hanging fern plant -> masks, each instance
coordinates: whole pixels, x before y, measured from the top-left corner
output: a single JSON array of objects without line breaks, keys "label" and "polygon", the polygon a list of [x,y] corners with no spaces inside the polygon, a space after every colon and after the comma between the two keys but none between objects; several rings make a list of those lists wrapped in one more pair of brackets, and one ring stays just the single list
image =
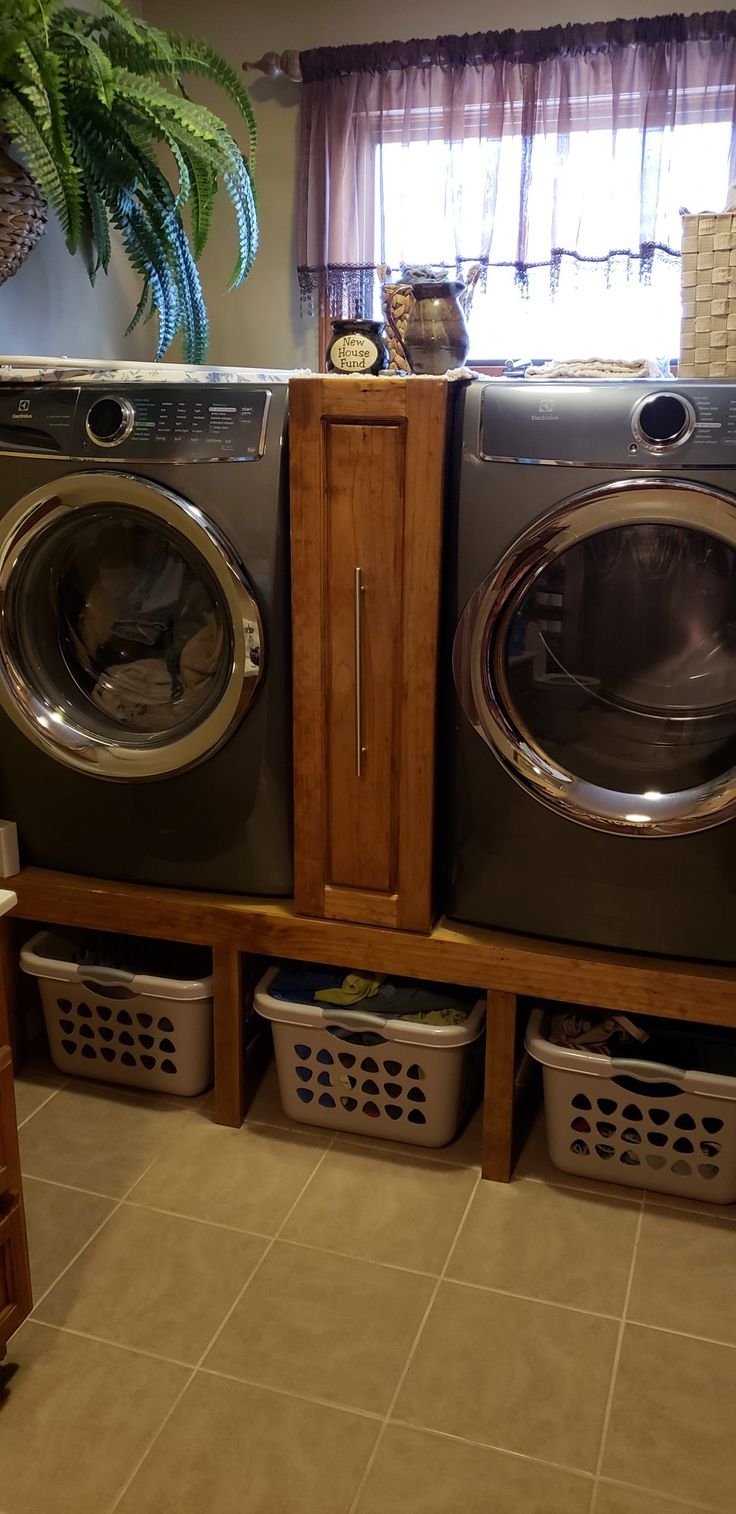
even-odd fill
[{"label": "hanging fern plant", "polygon": [[[258,243],[254,179],[256,132],[251,100],[232,67],[207,44],[173,35],[135,19],[120,0],[98,0],[97,14],[56,0],[0,0],[0,134],[18,149],[28,170],[60,220],[70,253],[83,252],[93,282],[100,269],[107,273],[111,256],[111,226],[117,230],[130,263],[143,280],[141,298],[128,330],[155,312],[159,324],[158,359],[181,331],[185,361],[204,362],[208,344],[208,321],[197,265],[211,228],[216,191],[220,181],[233,204],[239,249],[230,287],[239,287],[252,267]],[[220,117],[188,97],[186,82],[192,74],[216,83],[235,105],[245,125],[247,149],[245,156]]]}]

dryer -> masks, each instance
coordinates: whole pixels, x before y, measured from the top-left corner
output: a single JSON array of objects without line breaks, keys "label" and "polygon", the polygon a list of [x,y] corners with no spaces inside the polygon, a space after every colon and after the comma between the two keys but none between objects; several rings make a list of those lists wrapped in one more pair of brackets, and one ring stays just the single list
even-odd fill
[{"label": "dryer", "polygon": [[292,890],[288,516],[286,440],[287,384],[133,382],[39,382],[29,381],[0,383],[0,814],[17,822],[23,862],[105,877],[181,887],[279,895]]},{"label": "dryer", "polygon": [[441,811],[445,813],[446,910],[457,918],[539,936],[647,952],[729,961],[736,959],[736,384],[725,381],[490,381],[471,385],[458,405],[448,595],[454,690],[447,716]]}]

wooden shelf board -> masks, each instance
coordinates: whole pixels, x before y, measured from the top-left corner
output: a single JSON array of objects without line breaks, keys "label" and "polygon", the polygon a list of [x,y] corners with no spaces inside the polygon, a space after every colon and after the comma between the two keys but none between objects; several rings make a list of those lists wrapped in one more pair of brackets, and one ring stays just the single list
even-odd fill
[{"label": "wooden shelf board", "polygon": [[642,956],[546,941],[441,920],[429,935],[296,915],[291,901],[192,892],[87,878],[29,867],[4,883],[19,895],[14,916],[31,921],[124,932],[196,943],[248,953],[321,960],[377,971],[419,976],[512,993],[705,1022],[736,1025],[736,967]]}]

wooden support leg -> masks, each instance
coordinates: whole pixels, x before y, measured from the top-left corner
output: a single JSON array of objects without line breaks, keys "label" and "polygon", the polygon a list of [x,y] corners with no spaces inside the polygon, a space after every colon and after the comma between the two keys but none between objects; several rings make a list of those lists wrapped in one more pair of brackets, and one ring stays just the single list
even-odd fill
[{"label": "wooden support leg", "polygon": [[214,1118],[216,1123],[239,1128],[243,1121],[246,1107],[243,966],[241,955],[237,950],[227,947],[215,947],[213,953],[214,1001]]},{"label": "wooden support leg", "polygon": [[515,1054],[517,1007],[517,995],[502,991],[490,990],[487,995],[486,1061],[484,1098],[482,1176],[486,1179],[507,1182],[511,1177],[514,1118]]}]

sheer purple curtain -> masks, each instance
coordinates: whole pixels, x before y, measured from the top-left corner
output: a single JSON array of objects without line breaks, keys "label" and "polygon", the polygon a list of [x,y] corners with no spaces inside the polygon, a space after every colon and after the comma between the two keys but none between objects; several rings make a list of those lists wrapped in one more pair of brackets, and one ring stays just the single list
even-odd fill
[{"label": "sheer purple curtain", "polygon": [[298,202],[298,270],[303,299],[309,308],[324,287],[331,315],[371,313],[377,267],[408,263],[463,269],[474,262],[521,286],[554,290],[571,278],[651,277],[658,264],[677,263],[680,240],[679,210],[687,193],[689,210],[724,208],[696,202],[703,185],[727,184],[735,175],[733,122],[736,115],[736,11],[676,16],[355,47],[314,50],[302,54],[303,94]]}]

